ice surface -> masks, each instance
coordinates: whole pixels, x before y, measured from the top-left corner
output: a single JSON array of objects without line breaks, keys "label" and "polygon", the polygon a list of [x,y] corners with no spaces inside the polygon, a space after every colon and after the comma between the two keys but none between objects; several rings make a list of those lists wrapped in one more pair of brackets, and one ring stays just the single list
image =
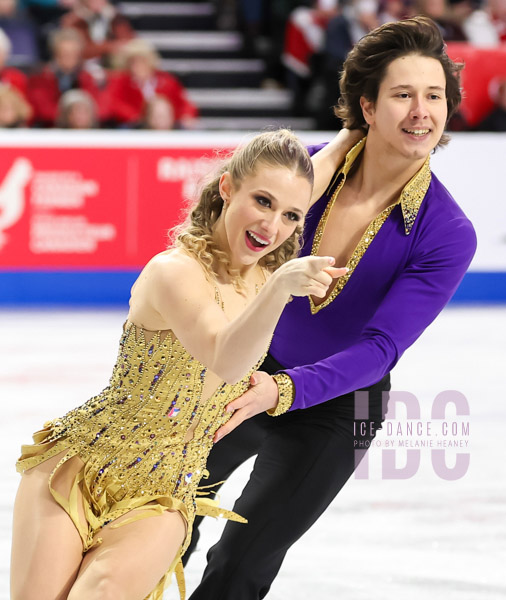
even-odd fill
[{"label": "ice surface", "polygon": [[[468,442],[467,448],[446,450],[448,467],[452,468],[456,452],[470,453],[470,467],[463,477],[453,482],[439,477],[432,468],[430,447],[421,448],[419,469],[409,480],[382,479],[381,464],[386,442],[397,443],[400,439],[417,440],[417,436],[396,435],[381,431],[369,456],[369,478],[352,478],[318,523],[290,551],[268,596],[269,600],[341,599],[346,600],[455,600],[503,600],[506,596],[505,568],[506,548],[506,463],[503,443],[506,420],[505,374],[506,368],[506,307],[483,308],[448,308],[401,360],[393,373],[393,389],[414,393],[420,404],[422,422],[428,422],[434,396],[448,389],[461,391],[470,403],[470,417],[449,413],[446,422],[469,423],[469,435],[447,436],[447,440]],[[0,458],[2,481],[0,496],[0,600],[8,599],[8,572],[12,505],[19,477],[13,468],[21,446],[45,420],[60,415],[102,389],[110,375],[125,314],[121,311],[19,311],[0,311],[0,393],[2,416],[0,422],[4,451]],[[186,571],[188,590],[194,590],[204,567],[206,550],[219,536],[223,523],[207,518],[198,551],[193,556]],[[250,461],[227,482],[221,493],[221,505],[230,508],[248,477]],[[167,600],[178,599],[175,585],[166,592]],[[399,466],[408,458],[402,448],[396,454]],[[401,410],[393,424],[406,422]]]}]

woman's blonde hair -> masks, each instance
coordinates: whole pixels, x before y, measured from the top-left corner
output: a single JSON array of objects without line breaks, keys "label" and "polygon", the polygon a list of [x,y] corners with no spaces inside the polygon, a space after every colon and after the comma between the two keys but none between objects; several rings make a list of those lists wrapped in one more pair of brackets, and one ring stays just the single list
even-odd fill
[{"label": "woman's blonde hair", "polygon": [[157,69],[160,61],[160,57],[154,46],[144,39],[134,38],[123,45],[115,59],[114,67],[120,69],[126,69],[132,58],[140,57],[145,58],[153,69]]},{"label": "woman's blonde hair", "polygon": [[[246,177],[256,174],[259,167],[285,167],[308,181],[312,187],[314,180],[312,163],[306,148],[292,132],[284,128],[274,131],[265,132],[256,136],[246,145],[237,149],[220,167],[202,189],[197,204],[191,209],[185,222],[171,231],[171,237],[174,241],[174,246],[183,248],[197,259],[208,275],[216,276],[216,264],[224,265],[235,286],[241,288],[241,279],[237,272],[232,271],[228,255],[218,247],[214,238],[214,227],[223,211],[224,203],[219,190],[220,176],[229,171],[234,189],[239,189],[242,182]],[[271,272],[290,259],[296,257],[300,248],[300,239],[302,232],[302,223],[299,223],[294,232],[284,243],[261,259],[259,264]]]},{"label": "woman's blonde hair", "polygon": [[31,107],[18,90],[5,84],[0,83],[0,103],[7,103],[12,108],[13,108],[16,114],[16,122],[11,124],[3,124],[6,126],[14,126],[19,127],[26,126],[27,121],[31,118],[33,111]]}]

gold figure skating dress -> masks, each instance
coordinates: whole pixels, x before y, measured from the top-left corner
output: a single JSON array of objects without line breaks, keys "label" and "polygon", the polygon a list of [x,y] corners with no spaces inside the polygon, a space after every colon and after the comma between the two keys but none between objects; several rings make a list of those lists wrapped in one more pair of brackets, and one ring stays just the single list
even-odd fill
[{"label": "gold figure skating dress", "polygon": [[[159,514],[166,510],[178,510],[187,524],[187,534],[178,557],[148,599],[161,600],[172,571],[176,572],[181,594],[184,598],[184,581],[180,558],[189,544],[195,514],[218,516],[244,522],[243,518],[232,512],[221,509],[197,489],[201,478],[206,475],[206,460],[213,444],[213,437],[217,429],[229,419],[231,413],[225,413],[225,406],[248,388],[251,372],[235,385],[222,383],[205,403],[201,401],[207,368],[189,354],[171,332],[156,332],[148,342],[145,331],[127,321],[121,339],[117,361],[108,386],[99,394],[61,418],[46,423],[43,429],[33,435],[34,444],[22,447],[22,455],[17,464],[18,471],[23,472],[60,453],[66,451],[49,477],[48,485],[53,496],[72,519],[83,541],[83,552],[101,541],[94,536],[102,527],[133,509],[143,507],[142,516],[138,510],[117,526],[122,526],[146,515],[146,510]],[[76,476],[67,499],[50,486],[54,475],[69,459],[77,455],[85,464]],[[86,523],[79,518],[76,491],[78,486],[84,497]],[[191,441],[185,441],[189,429],[196,424]]]}]

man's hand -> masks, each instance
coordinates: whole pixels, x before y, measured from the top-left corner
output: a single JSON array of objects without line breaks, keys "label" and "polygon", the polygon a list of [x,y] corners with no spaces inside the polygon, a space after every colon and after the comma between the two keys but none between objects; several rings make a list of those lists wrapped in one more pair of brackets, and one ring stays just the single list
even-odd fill
[{"label": "man's hand", "polygon": [[325,147],[311,157],[313,163],[315,176],[313,190],[311,200],[311,206],[320,198],[327,188],[338,167],[345,160],[347,153],[365,134],[363,130],[350,130],[343,128]]},{"label": "man's hand", "polygon": [[278,402],[278,388],[274,379],[266,372],[258,371],[253,374],[250,379],[251,387],[242,395],[227,405],[226,412],[235,412],[230,420],[224,425],[218,429],[214,437],[214,444],[232,431],[245,420],[265,411],[275,408]]}]

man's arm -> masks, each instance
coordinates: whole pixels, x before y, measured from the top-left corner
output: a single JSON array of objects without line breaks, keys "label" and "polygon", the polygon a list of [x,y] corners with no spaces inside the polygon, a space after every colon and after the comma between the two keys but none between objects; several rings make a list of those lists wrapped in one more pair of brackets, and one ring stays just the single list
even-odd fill
[{"label": "man's arm", "polygon": [[[314,364],[288,369],[283,371],[293,380],[295,396],[290,410],[312,406],[336,397],[376,383],[393,368],[405,350],[412,345],[448,303],[461,281],[474,255],[476,247],[476,235],[470,222],[463,218],[432,229],[424,245],[431,249],[419,253],[398,277],[381,303],[372,319],[364,330],[360,341],[346,349]],[[340,334],[336,323],[336,335]]]},{"label": "man's arm", "polygon": [[[423,332],[444,308],[457,289],[474,255],[476,247],[476,235],[470,222],[463,217],[459,221],[433,228],[425,244],[431,251],[420,252],[404,270],[392,286],[365,330],[360,341],[347,349],[330,356],[316,363],[282,371],[293,381],[293,403],[286,402],[287,392],[285,383],[262,372],[254,373],[251,389],[227,406],[227,411],[236,411],[231,419],[216,432],[215,442],[229,433],[243,421],[264,411],[272,412],[281,408],[278,393],[284,391],[284,409],[293,410],[313,406],[349,392],[369,386],[377,382],[394,367],[402,354]],[[339,335],[339,323],[335,323],[336,335]]]}]

